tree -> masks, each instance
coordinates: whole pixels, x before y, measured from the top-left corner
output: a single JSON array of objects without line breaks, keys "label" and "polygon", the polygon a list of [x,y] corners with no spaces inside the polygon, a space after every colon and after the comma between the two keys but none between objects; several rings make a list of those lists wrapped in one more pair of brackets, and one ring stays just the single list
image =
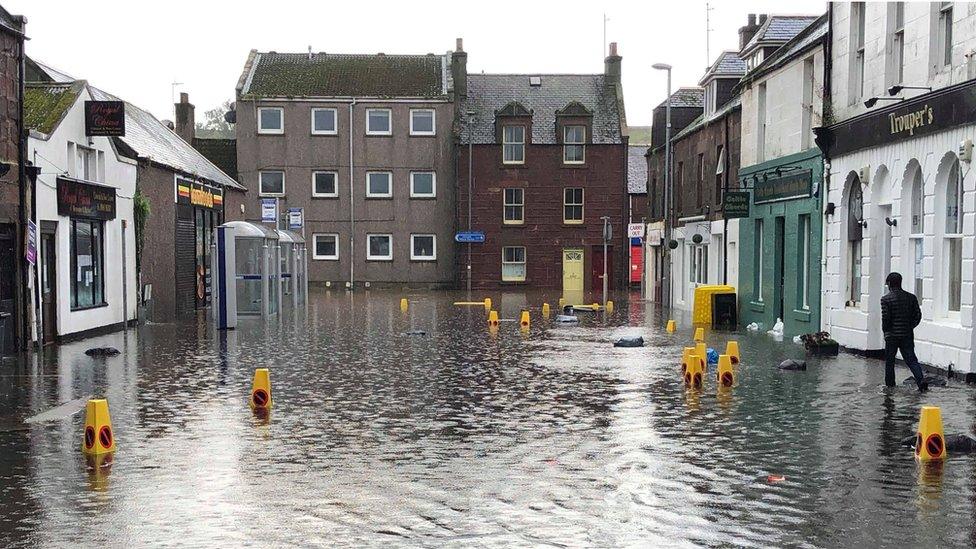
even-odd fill
[{"label": "tree", "polygon": [[228,123],[225,119],[225,113],[234,109],[234,103],[230,100],[228,100],[216,108],[204,112],[204,122],[197,122],[195,126],[195,132],[196,136],[204,138],[235,138],[235,125]]}]

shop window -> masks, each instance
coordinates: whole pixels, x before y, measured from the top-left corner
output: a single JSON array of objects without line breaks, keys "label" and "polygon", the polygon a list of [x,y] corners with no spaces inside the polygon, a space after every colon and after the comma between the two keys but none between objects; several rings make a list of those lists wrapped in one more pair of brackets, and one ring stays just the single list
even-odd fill
[{"label": "shop window", "polygon": [[698,154],[697,164],[696,197],[696,204],[699,209],[704,205],[704,186],[705,166],[704,153]]},{"label": "shop window", "polygon": [[572,125],[563,127],[563,161],[567,164],[580,164],[584,163],[585,157],[585,126],[579,125]]},{"label": "shop window", "polygon": [[284,171],[261,171],[259,174],[259,195],[264,196],[283,196],[285,191]]},{"label": "shop window", "polygon": [[382,261],[390,261],[393,259],[392,244],[392,235],[388,234],[367,234],[367,260]]},{"label": "shop window", "polygon": [[334,108],[311,108],[311,133],[314,135],[337,135],[337,110]]},{"label": "shop window", "polygon": [[387,172],[367,172],[366,177],[366,198],[389,198],[393,196],[392,183],[392,172]]},{"label": "shop window", "polygon": [[258,134],[283,134],[283,108],[279,107],[258,107]]},{"label": "shop window", "polygon": [[564,223],[569,224],[582,224],[584,217],[584,188],[568,188],[564,190]]},{"label": "shop window", "polygon": [[689,261],[690,263],[689,273],[690,277],[689,279],[693,287],[706,284],[708,279],[708,246],[702,245],[690,245]]},{"label": "shop window", "polygon": [[861,297],[862,259],[863,209],[863,198],[860,179],[855,175],[851,183],[848,195],[847,222],[848,258],[847,286],[848,290],[848,299],[846,305],[855,307],[859,305]]},{"label": "shop window", "polygon": [[338,193],[337,184],[338,176],[337,172],[331,171],[317,171],[313,173],[313,185],[312,196],[318,198],[338,198]]},{"label": "shop window", "polygon": [[503,163],[508,164],[523,164],[525,160],[525,126],[503,126]]},{"label": "shop window", "polygon": [[525,247],[517,246],[510,246],[502,248],[502,281],[524,281],[526,278],[526,251]]},{"label": "shop window", "polygon": [[946,307],[948,312],[958,314],[961,309],[962,265],[962,176],[958,159],[953,159],[945,186],[945,221],[944,252],[946,259]]},{"label": "shop window", "polygon": [[411,172],[410,177],[411,177],[410,198],[432,198],[436,197],[436,177],[435,172]]},{"label": "shop window", "polygon": [[799,215],[798,224],[797,246],[798,256],[798,263],[797,267],[799,278],[797,287],[799,294],[797,298],[798,309],[809,310],[810,282],[810,272],[811,250],[810,246],[811,238],[811,218],[809,214]]},{"label": "shop window", "polygon": [[391,109],[367,109],[366,122],[367,122],[366,135],[392,135]]},{"label": "shop window", "polygon": [[723,146],[719,145],[717,149],[716,160],[715,183],[715,188],[714,199],[716,204],[722,204],[723,202],[725,181],[724,175],[725,171],[725,151]]},{"label": "shop window", "polygon": [[435,111],[432,109],[410,109],[410,135],[428,136],[432,136],[436,134],[435,125]]},{"label": "shop window", "polygon": [[411,237],[411,260],[418,261],[432,261],[436,260],[436,236],[432,234],[413,234]]},{"label": "shop window", "polygon": [[103,256],[104,244],[103,223],[99,221],[93,221],[78,219],[72,219],[70,223],[70,266],[72,275],[71,282],[71,308],[75,310],[96,307],[105,305],[104,296],[104,263]]},{"label": "shop window", "polygon": [[338,243],[339,234],[313,234],[313,259],[318,260],[339,260]]},{"label": "shop window", "polygon": [[520,224],[524,223],[524,189],[520,188],[507,188],[503,190],[504,198],[503,207],[504,211],[503,224]]}]

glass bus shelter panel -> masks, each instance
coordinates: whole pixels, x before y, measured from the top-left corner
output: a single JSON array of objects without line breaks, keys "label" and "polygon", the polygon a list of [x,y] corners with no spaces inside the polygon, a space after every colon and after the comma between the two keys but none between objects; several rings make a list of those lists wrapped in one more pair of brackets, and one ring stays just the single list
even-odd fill
[{"label": "glass bus shelter panel", "polygon": [[247,315],[260,315],[262,304],[262,255],[264,240],[256,238],[238,238],[236,242],[236,287],[238,314]]}]

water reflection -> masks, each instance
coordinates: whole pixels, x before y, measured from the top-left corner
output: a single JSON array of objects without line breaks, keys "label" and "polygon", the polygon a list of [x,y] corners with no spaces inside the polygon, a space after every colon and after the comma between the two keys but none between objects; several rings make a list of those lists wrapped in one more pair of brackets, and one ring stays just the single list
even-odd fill
[{"label": "water reflection", "polygon": [[[489,331],[484,307],[453,307],[468,295],[408,292],[409,308],[401,313],[398,293],[312,292],[308,310],[285,309],[281,320],[246,319],[237,330],[215,334],[207,321],[150,326],[54,348],[32,362],[6,366],[0,385],[0,546],[131,545],[245,545],[259,539],[270,545],[581,545],[834,546],[927,544],[967,546],[972,541],[976,504],[972,482],[975,459],[954,455],[941,468],[918,464],[899,440],[913,433],[921,403],[942,406],[947,432],[967,432],[976,406],[968,388],[954,384],[921,397],[908,389],[882,390],[882,364],[851,356],[811,361],[807,372],[779,372],[774,364],[803,354],[799,346],[771,343],[764,335],[738,334],[743,356],[734,387],[719,390],[711,367],[700,390],[686,390],[678,368],[682,347],[692,338],[687,319],[678,314],[679,333],[665,334],[659,309],[618,295],[614,315],[582,313],[580,326],[558,326],[538,313],[543,301],[556,304],[559,296],[515,293],[491,295],[503,323]],[[110,467],[93,467],[80,455],[81,416],[24,426],[22,419],[89,394],[108,397],[119,446]],[[256,416],[247,405],[252,377],[256,368],[270,367],[275,406],[268,416]],[[95,361],[82,353],[90,346],[117,346],[123,354]],[[648,344],[642,348],[613,348],[615,338],[640,335]],[[524,332],[516,321],[523,307],[532,311],[532,325]],[[707,333],[709,346],[724,348],[728,333]]]}]

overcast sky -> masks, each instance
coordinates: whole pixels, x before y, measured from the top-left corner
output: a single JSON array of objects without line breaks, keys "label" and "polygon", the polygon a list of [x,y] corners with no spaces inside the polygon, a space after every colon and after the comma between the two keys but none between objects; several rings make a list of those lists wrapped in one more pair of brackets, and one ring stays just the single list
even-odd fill
[{"label": "overcast sky", "polygon": [[[659,3],[648,0],[610,2],[578,1],[433,1],[305,2],[278,0],[273,2],[160,0],[73,2],[54,0],[1,0],[8,12],[27,16],[28,55],[150,111],[162,119],[172,119],[172,83],[179,82],[178,91],[188,92],[201,120],[203,112],[231,98],[249,50],[292,52],[320,51],[340,53],[442,53],[454,47],[455,37],[463,37],[470,72],[543,73],[591,73],[603,71],[603,15],[605,11],[607,41],[617,41],[621,55],[627,118],[630,125],[649,125],[651,108],[666,98],[666,77],[650,68],[653,63],[664,62],[674,66],[673,87],[696,85],[706,66],[706,2],[683,0]],[[727,0],[710,3],[710,58],[725,49],[738,49],[737,29],[746,23],[747,13],[822,14],[827,4],[814,0],[749,1]]]}]

